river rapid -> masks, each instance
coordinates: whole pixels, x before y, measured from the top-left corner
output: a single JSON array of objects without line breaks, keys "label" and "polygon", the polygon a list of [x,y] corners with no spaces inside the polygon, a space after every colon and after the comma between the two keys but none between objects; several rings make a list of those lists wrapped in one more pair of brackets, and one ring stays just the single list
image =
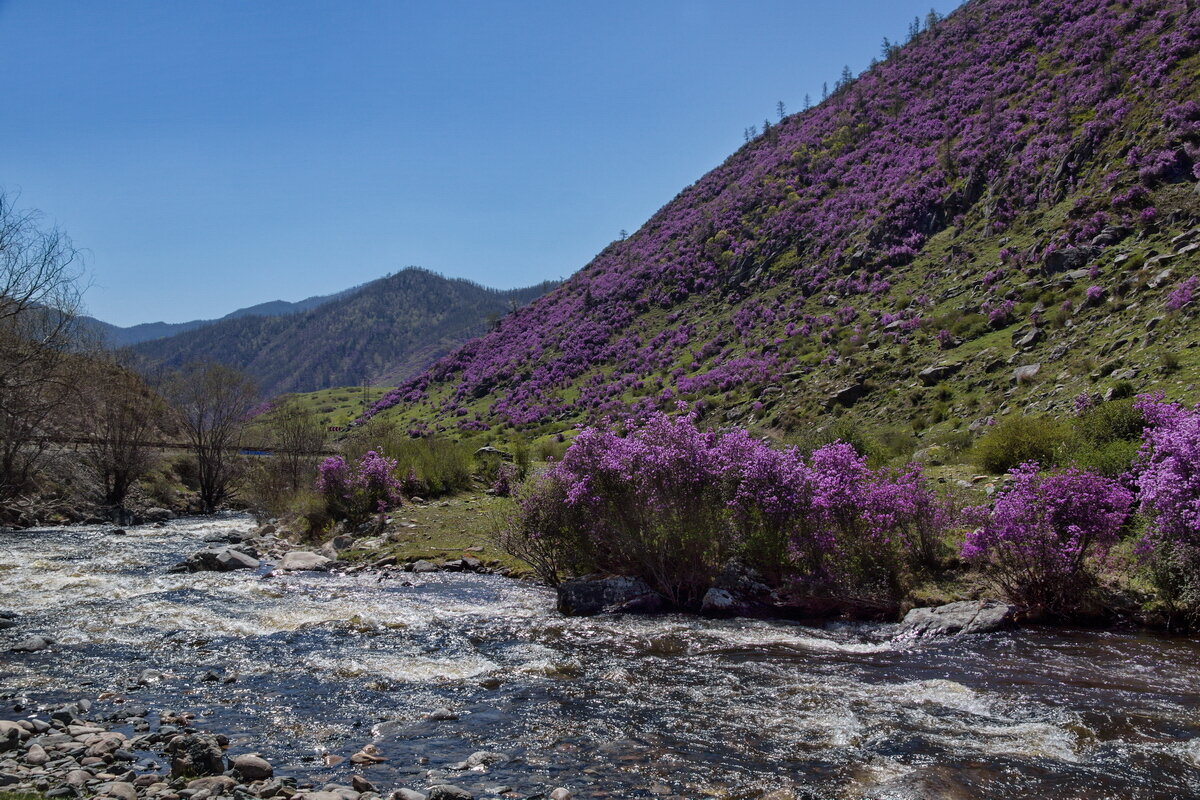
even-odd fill
[{"label": "river rapid", "polygon": [[[507,785],[524,798],[564,785],[578,798],[755,798],[783,788],[782,798],[1200,798],[1200,641],[1151,634],[1031,629],[913,644],[893,641],[895,626],[853,624],[813,628],[782,621],[708,620],[688,616],[564,618],[556,614],[552,590],[495,576],[445,573],[402,577],[308,573],[268,577],[263,572],[168,574],[167,569],[213,537],[253,527],[249,518],[232,516],[129,529],[125,536],[97,526],[0,533],[0,607],[20,612],[18,627],[0,634],[0,715],[112,692],[151,711],[194,712],[198,727],[231,736],[233,752],[259,751],[280,773],[316,783],[345,782],[356,769],[383,790],[449,781],[483,795]],[[371,742],[389,760],[367,768],[324,765],[324,753],[348,756]],[[511,760],[480,771],[455,771],[450,766],[481,750],[504,752]],[[58,642],[41,653],[8,653],[13,641],[42,632]],[[448,708],[458,719],[427,719],[438,708]]]}]

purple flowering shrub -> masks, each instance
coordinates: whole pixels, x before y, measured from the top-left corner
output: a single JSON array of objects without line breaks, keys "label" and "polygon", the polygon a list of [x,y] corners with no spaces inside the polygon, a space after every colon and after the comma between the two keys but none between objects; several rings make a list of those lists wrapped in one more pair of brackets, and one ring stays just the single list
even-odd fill
[{"label": "purple flowering shrub", "polygon": [[1073,469],[1048,473],[1039,472],[1037,463],[1025,463],[1011,470],[1012,484],[999,495],[991,509],[978,509],[986,518],[982,525],[966,536],[961,555],[980,566],[997,584],[1009,600],[1033,612],[1069,613],[1086,608],[1095,580],[1094,561],[1116,542],[1133,504],[1133,495],[1118,481]]},{"label": "purple flowering shrub", "polygon": [[1152,576],[1164,600],[1181,611],[1194,623],[1200,623],[1200,405],[1190,408],[1178,403],[1164,402],[1160,394],[1138,397],[1136,405],[1146,419],[1142,448],[1134,469],[1134,478],[1139,494],[1139,509],[1149,520],[1148,530],[1140,548],[1149,555]]},{"label": "purple flowering shrub", "polygon": [[[838,441],[815,450],[807,460],[797,448],[777,449],[739,429],[724,433],[699,430],[694,413],[673,418],[656,412],[640,423],[628,422],[625,434],[589,428],[578,436],[562,458],[520,494],[517,513],[506,534],[510,548],[543,549],[543,563],[563,564],[562,552],[570,551],[578,568],[642,577],[678,607],[696,606],[722,565],[735,556],[755,566],[776,583],[791,580],[809,590],[895,601],[909,575],[936,566],[953,514],[916,468],[900,473],[875,470],[849,445]],[[542,576],[553,582],[563,574],[554,572]]]},{"label": "purple flowering shrub", "polygon": [[1192,305],[1194,299],[1200,288],[1200,277],[1190,276],[1178,284],[1169,295],[1165,304],[1168,311],[1177,312]]},{"label": "purple flowering shrub", "polygon": [[402,483],[395,477],[396,461],[385,457],[372,450],[365,453],[357,464],[350,464],[341,456],[329,457],[319,465],[316,487],[325,499],[330,514],[333,518],[358,523],[401,504],[403,491]]}]

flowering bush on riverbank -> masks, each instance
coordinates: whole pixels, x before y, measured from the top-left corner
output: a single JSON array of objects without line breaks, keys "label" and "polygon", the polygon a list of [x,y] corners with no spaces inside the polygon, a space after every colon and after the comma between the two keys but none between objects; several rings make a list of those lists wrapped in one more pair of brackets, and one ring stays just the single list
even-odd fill
[{"label": "flowering bush on riverbank", "polygon": [[1117,481],[1075,469],[1041,474],[1036,463],[1025,463],[1011,470],[1012,485],[999,496],[991,509],[979,509],[987,517],[982,526],[968,534],[962,548],[963,556],[979,564],[989,576],[995,579],[1010,600],[1030,609],[1059,613],[1081,610],[1094,583],[1093,559],[1115,543],[1132,507],[1133,495]]},{"label": "flowering bush on riverbank", "polygon": [[1200,622],[1200,405],[1190,409],[1178,403],[1164,402],[1162,395],[1147,395],[1139,398],[1136,407],[1145,417],[1147,426],[1143,434],[1143,443],[1134,471],[1139,497],[1139,508],[1150,522],[1142,548],[1149,555],[1154,579],[1165,601],[1178,609],[1195,622]]},{"label": "flowering bush on riverbank", "polygon": [[950,513],[916,468],[900,473],[872,469],[850,445],[838,441],[815,450],[807,460],[797,448],[777,449],[739,429],[725,433],[699,430],[694,413],[673,418],[656,412],[640,423],[628,422],[624,433],[589,429],[580,434],[565,455],[519,497],[519,511],[505,535],[510,545],[538,551],[544,578],[556,580],[570,550],[575,567],[642,577],[677,606],[696,604],[722,565],[737,556],[778,581],[794,579],[829,592],[855,595],[865,591],[890,601],[898,597],[907,576],[935,566]]},{"label": "flowering bush on riverbank", "polygon": [[331,517],[335,519],[345,519],[353,523],[362,522],[374,514],[383,512],[402,503],[402,484],[395,478],[396,460],[387,458],[372,450],[365,453],[357,464],[352,465],[341,456],[335,456],[325,459],[318,468],[316,488],[324,497]]}]

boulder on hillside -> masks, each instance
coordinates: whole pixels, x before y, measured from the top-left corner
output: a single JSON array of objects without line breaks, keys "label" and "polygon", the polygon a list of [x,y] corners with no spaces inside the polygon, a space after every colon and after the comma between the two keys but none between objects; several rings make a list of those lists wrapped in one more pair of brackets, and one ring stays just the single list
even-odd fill
[{"label": "boulder on hillside", "polygon": [[1097,256],[1100,248],[1091,246],[1073,247],[1073,246],[1051,251],[1044,257],[1042,270],[1045,275],[1055,275],[1061,273],[1085,268],[1092,259]]},{"label": "boulder on hillside", "polygon": [[921,383],[926,386],[932,386],[952,376],[962,368],[962,363],[942,363],[928,367],[918,372],[917,376]]},{"label": "boulder on hillside", "polygon": [[566,581],[557,587],[558,599],[558,609],[562,614],[570,616],[590,616],[602,613],[652,613],[666,606],[666,600],[644,581],[639,578],[620,576],[607,577],[597,576],[588,576]]},{"label": "boulder on hillside", "polygon": [[914,608],[907,613],[900,625],[899,636],[903,638],[917,638],[985,633],[1012,627],[1016,607],[994,600],[960,601],[937,607]]}]

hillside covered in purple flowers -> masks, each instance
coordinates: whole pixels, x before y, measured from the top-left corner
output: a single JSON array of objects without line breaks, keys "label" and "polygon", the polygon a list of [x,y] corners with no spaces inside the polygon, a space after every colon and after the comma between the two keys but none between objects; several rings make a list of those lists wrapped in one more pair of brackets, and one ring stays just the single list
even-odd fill
[{"label": "hillside covered in purple flowers", "polygon": [[958,430],[1009,411],[1066,411],[1081,392],[1164,390],[1170,397],[1200,375],[1197,339],[1200,146],[1200,8],[1190,0],[972,0],[947,18],[922,30],[863,75],[841,83],[825,102],[771,126],[676,197],[627,239],[614,242],[558,289],[507,316],[488,334],[469,342],[384,398],[371,413],[469,431],[511,426],[545,432],[615,415],[674,409],[680,399],[738,422],[787,431],[827,410],[926,429]]}]

